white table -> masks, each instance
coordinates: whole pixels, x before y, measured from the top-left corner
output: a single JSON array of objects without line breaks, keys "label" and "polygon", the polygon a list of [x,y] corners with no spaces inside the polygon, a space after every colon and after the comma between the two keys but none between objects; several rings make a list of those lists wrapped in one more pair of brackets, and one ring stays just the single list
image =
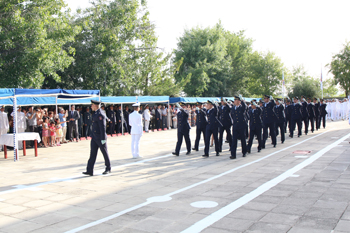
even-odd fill
[{"label": "white table", "polygon": [[[38,155],[37,150],[37,143],[41,141],[39,133],[33,132],[26,132],[22,133],[17,133],[16,136],[18,141],[23,141],[23,154],[25,157],[26,153],[26,141],[33,141],[34,139],[35,153],[35,157],[39,156]],[[14,143],[14,135],[12,134],[2,134],[0,138],[0,145],[4,145],[4,152],[5,160],[7,157],[7,150],[6,146],[10,146],[13,147]]]}]

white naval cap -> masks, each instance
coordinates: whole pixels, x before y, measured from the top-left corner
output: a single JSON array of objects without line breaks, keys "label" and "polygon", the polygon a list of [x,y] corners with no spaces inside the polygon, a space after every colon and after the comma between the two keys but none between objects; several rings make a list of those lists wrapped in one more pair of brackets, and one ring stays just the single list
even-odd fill
[{"label": "white naval cap", "polygon": [[139,104],[141,103],[137,102],[131,106],[134,107],[139,107],[141,105]]}]

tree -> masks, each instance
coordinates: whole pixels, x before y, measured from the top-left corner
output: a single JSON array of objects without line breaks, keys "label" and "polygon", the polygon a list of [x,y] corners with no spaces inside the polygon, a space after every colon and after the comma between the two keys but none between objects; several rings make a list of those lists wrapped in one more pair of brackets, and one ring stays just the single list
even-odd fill
[{"label": "tree", "polygon": [[276,57],[274,53],[270,52],[264,53],[255,52],[250,56],[249,65],[249,75],[246,83],[248,91],[251,96],[255,95],[256,96],[271,95],[276,94],[276,91],[281,88],[282,76],[283,65],[280,58]]},{"label": "tree", "polygon": [[46,76],[50,76],[54,81],[60,81],[60,77],[56,71],[62,71],[72,63],[73,59],[70,55],[74,54],[74,49],[69,46],[63,49],[63,45],[74,40],[74,36],[81,30],[76,26],[72,26],[69,22],[71,18],[69,10],[65,10],[65,4],[63,0],[33,0],[31,1],[21,0],[0,1],[0,87],[34,87],[36,88],[41,86]]},{"label": "tree", "polygon": [[308,97],[312,98],[314,97],[319,98],[322,96],[320,95],[321,91],[320,86],[318,80],[317,80],[310,78],[301,78],[301,80],[295,83],[292,90],[289,94],[289,97],[293,98],[293,97],[297,96],[300,98],[302,95]]},{"label": "tree", "polygon": [[337,54],[332,57],[332,62],[327,66],[330,67],[330,71],[334,76],[334,82],[336,85],[339,84],[345,92],[345,96],[348,96],[350,93],[350,42],[346,42],[348,43],[344,44],[344,48]]}]

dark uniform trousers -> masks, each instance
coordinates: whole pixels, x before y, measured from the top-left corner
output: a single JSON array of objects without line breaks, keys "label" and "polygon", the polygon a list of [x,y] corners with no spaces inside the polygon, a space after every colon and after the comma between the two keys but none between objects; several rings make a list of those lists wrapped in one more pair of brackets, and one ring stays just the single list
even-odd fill
[{"label": "dark uniform trousers", "polygon": [[185,138],[186,148],[187,148],[187,152],[190,152],[191,150],[191,143],[189,133],[189,129],[187,130],[178,130],[177,135],[177,142],[175,152],[177,154],[179,154],[183,139],[184,138]]},{"label": "dark uniform trousers", "polygon": [[111,135],[114,134],[114,131],[116,124],[114,121],[110,121],[109,124],[109,131],[111,132],[109,132]]},{"label": "dark uniform trousers", "polygon": [[314,132],[314,127],[315,129],[314,124],[314,117],[309,117],[309,123],[311,126],[311,132]]},{"label": "dark uniform trousers", "polygon": [[231,149],[231,155],[232,157],[236,157],[237,142],[239,138],[241,140],[242,154],[246,154],[247,153],[246,136],[246,127],[237,127],[233,126],[232,142]]},{"label": "dark uniform trousers", "polygon": [[296,128],[296,124],[298,127],[298,135],[302,135],[302,120],[300,119],[293,119],[291,120],[292,126],[291,125],[292,132],[291,130],[291,134],[292,136],[294,131]]},{"label": "dark uniform trousers", "polygon": [[285,124],[285,122],[277,122],[276,125],[276,131],[278,136],[278,131],[280,132],[281,136],[281,142],[284,142],[285,140],[285,127],[286,129]]},{"label": "dark uniform trousers", "polygon": [[253,140],[255,135],[257,136],[258,144],[258,150],[261,150],[262,144],[262,127],[255,127],[254,129],[250,129],[249,139],[247,149],[248,150],[250,151],[252,146]]},{"label": "dark uniform trousers", "polygon": [[209,155],[209,151],[211,135],[213,135],[214,139],[215,146],[215,150],[218,154],[219,150],[218,132],[218,128],[216,127],[214,127],[211,129],[210,125],[207,125],[205,135],[205,148],[204,153],[205,155]]},{"label": "dark uniform trousers", "polygon": [[102,144],[101,140],[99,140],[92,138],[91,141],[91,146],[90,157],[88,161],[87,170],[88,173],[93,174],[93,172],[94,164],[95,164],[98,151],[99,147],[103,155],[105,162],[106,170],[110,170],[111,168],[109,157],[107,150],[107,142],[104,144]]},{"label": "dark uniform trousers", "polygon": [[319,124],[318,128],[320,128],[321,122],[322,120],[323,126],[324,129],[326,126],[326,115],[321,115],[320,117]]},{"label": "dark uniform trousers", "polygon": [[309,121],[309,117],[305,116],[306,117],[303,117],[302,121],[304,122],[305,132],[306,135],[308,132],[309,123],[308,125]]},{"label": "dark uniform trousers", "polygon": [[276,138],[275,123],[273,122],[269,122],[271,123],[264,123],[263,135],[263,139],[262,148],[265,148],[266,141],[268,137],[268,132],[270,132],[270,134],[273,146],[274,145],[276,145]]},{"label": "dark uniform trousers", "polygon": [[229,142],[229,146],[231,147],[232,141],[231,128],[232,127],[227,125],[219,128],[220,129],[219,140],[218,138],[219,146],[219,152],[222,152],[223,139],[223,135],[224,131],[226,131],[227,137],[226,137]]},{"label": "dark uniform trousers", "polygon": [[199,145],[201,134],[203,134],[204,141],[205,139],[206,132],[205,128],[201,128],[197,126],[196,128],[196,132],[195,147],[194,145],[195,150],[198,150],[199,146]]},{"label": "dark uniform trousers", "polygon": [[320,127],[320,115],[317,115],[315,116],[316,126],[317,131]]},{"label": "dark uniform trousers", "polygon": [[86,137],[90,137],[91,135],[91,125],[87,124],[86,126],[84,125],[85,138]]}]

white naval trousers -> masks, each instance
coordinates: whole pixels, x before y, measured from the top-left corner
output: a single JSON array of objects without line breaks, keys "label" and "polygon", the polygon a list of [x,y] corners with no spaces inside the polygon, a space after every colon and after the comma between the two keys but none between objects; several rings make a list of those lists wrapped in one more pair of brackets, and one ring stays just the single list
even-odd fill
[{"label": "white naval trousers", "polygon": [[[0,132],[0,138],[1,136],[1,135],[6,134],[7,134],[7,129],[2,129],[1,127]],[[3,145],[0,146],[0,151],[4,150],[3,149]]]},{"label": "white naval trousers", "polygon": [[145,126],[145,131],[148,132],[149,130],[149,125],[150,121],[146,120],[144,121],[145,123],[144,122]]},{"label": "white naval trousers", "polygon": [[137,158],[140,157],[139,152],[139,145],[140,139],[142,135],[140,134],[132,134],[131,137],[131,150],[133,158]]},{"label": "white naval trousers", "polygon": [[[18,141],[18,149],[23,149],[23,141]],[[17,128],[18,132],[18,133],[22,133],[26,131],[25,130],[24,128]]]}]

